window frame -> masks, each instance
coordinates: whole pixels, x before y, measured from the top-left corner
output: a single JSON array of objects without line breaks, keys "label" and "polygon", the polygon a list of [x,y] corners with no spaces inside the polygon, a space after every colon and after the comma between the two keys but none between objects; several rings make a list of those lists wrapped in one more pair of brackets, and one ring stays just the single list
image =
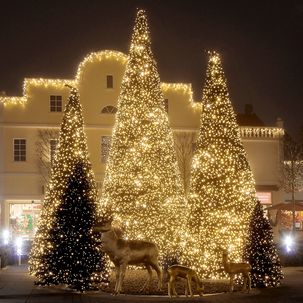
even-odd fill
[{"label": "window frame", "polygon": [[[13,141],[13,162],[27,162],[27,139],[25,138],[14,138]],[[24,150],[21,148],[19,148],[23,145],[25,146],[24,152],[25,150],[25,154],[23,155],[20,153]],[[21,144],[23,143],[19,140],[23,140],[26,142],[23,144]],[[18,140],[21,142],[17,143],[16,143],[16,140]],[[18,146],[18,149],[16,149],[16,146]],[[23,159],[21,158],[26,157]],[[16,154],[17,153],[19,154]],[[17,157],[19,158],[16,158]]]},{"label": "window frame", "polygon": [[[63,99],[62,95],[56,94],[50,94],[49,99],[49,112],[52,113],[62,113],[63,103]],[[60,100],[56,99],[59,97],[62,99]],[[53,99],[52,101],[52,97],[55,97],[54,101]],[[59,106],[58,102],[62,102],[61,103]],[[52,102],[54,102],[53,106],[52,103]],[[57,109],[61,108],[60,109],[60,110]]]},{"label": "window frame", "polygon": [[[111,114],[109,115],[113,114],[116,114],[118,110],[118,108],[116,106],[112,105],[106,105],[108,106],[104,106],[101,110],[100,114],[107,114],[105,115]],[[109,111],[109,109],[107,108],[111,107],[111,111]],[[106,110],[108,111],[105,111]],[[114,111],[116,112],[113,112]]]},{"label": "window frame", "polygon": [[[106,89],[114,89],[114,75],[112,74],[107,74],[106,77]],[[109,86],[109,79],[111,79],[111,86]]]}]

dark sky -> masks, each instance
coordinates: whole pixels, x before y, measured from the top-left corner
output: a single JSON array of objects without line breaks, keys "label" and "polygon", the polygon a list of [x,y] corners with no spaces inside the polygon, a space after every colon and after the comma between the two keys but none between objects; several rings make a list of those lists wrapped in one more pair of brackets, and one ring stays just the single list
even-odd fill
[{"label": "dark sky", "polygon": [[236,1],[216,0],[212,1],[198,0],[140,0],[104,0],[18,1],[8,0],[1,4],[0,31],[1,44],[0,49],[0,91],[6,91],[8,96],[21,96],[23,78],[74,78],[79,64],[87,54],[105,49],[121,51],[128,54],[137,8],[145,9],[151,33],[152,49],[157,62],[161,81],[192,83],[195,100],[201,100],[208,58],[205,49],[217,51],[221,56],[232,102],[236,113],[243,113],[245,104],[252,103],[255,113],[269,126],[274,126],[278,117],[283,118],[285,130],[295,135],[302,123],[303,109],[303,0],[291,0]]}]

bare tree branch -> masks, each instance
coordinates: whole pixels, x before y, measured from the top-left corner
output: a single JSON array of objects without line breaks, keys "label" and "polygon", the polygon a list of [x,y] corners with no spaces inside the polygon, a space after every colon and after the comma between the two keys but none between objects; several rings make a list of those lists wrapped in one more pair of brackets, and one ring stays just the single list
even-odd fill
[{"label": "bare tree branch", "polygon": [[190,176],[191,170],[191,166],[193,154],[193,144],[195,136],[196,135],[192,132],[188,131],[175,131],[177,132],[173,132],[174,136],[175,149],[176,151],[178,163],[180,169],[181,175],[182,181],[183,179],[184,189],[185,193],[187,193],[189,189]]},{"label": "bare tree branch", "polygon": [[59,130],[49,129],[38,129],[37,131],[35,147],[37,157],[37,161],[36,161],[38,173],[40,177],[39,181],[43,184],[48,183],[51,171],[50,147],[50,140],[54,139],[58,139],[59,134]]}]

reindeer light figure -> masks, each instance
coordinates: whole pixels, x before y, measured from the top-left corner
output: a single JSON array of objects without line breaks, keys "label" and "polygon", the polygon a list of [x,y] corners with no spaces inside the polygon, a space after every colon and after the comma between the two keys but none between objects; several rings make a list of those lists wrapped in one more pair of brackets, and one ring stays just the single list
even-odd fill
[{"label": "reindeer light figure", "polygon": [[204,286],[202,286],[202,282],[199,279],[195,271],[187,267],[179,265],[172,265],[172,266],[168,268],[168,273],[170,277],[170,279],[168,283],[168,294],[170,298],[172,298],[171,289],[176,297],[179,297],[175,290],[174,285],[175,280],[177,276],[187,279],[186,283],[186,287],[185,294],[187,298],[188,296],[188,290],[189,288],[191,298],[194,298],[192,291],[191,284],[192,278],[196,284],[196,289],[199,295],[199,296],[203,296]]},{"label": "reindeer light figure", "polygon": [[162,273],[158,263],[158,258],[159,252],[157,247],[154,243],[140,240],[125,240],[118,237],[111,225],[113,218],[109,217],[104,219],[93,227],[93,231],[102,233],[101,238],[105,252],[109,255],[110,260],[114,263],[116,271],[116,282],[113,295],[118,296],[121,291],[127,265],[136,265],[143,264],[145,265],[149,275],[148,279],[143,287],[141,291],[145,290],[150,284],[152,273],[151,267],[154,268],[158,276],[158,290],[161,290],[162,278]]},{"label": "reindeer light figure", "polygon": [[243,294],[246,290],[247,284],[247,280],[249,284],[248,291],[249,294],[251,290],[251,279],[249,274],[252,268],[251,264],[245,263],[238,263],[228,262],[227,258],[228,254],[228,250],[226,250],[219,246],[220,250],[224,251],[223,252],[223,263],[225,271],[229,274],[230,278],[230,294],[234,293],[233,292],[233,284],[236,274],[241,273],[243,273],[242,274],[244,278],[244,285],[242,290]]}]

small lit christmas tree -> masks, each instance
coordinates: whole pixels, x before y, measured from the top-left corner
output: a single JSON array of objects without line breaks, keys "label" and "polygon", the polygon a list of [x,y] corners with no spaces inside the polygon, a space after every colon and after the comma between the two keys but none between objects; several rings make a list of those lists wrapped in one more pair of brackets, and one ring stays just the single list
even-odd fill
[{"label": "small lit christmas tree", "polygon": [[246,237],[246,231],[248,227],[253,209],[257,201],[255,189],[255,184],[247,156],[244,150],[234,112],[229,97],[226,80],[222,67],[219,55],[215,52],[209,52],[210,57],[206,77],[206,81],[203,92],[201,123],[193,159],[190,188],[188,196],[188,202],[190,206],[190,212],[188,224],[189,238],[187,245],[187,251],[184,262],[196,269],[205,278],[215,277],[217,278],[226,276],[222,264],[222,253],[218,248],[230,249],[230,258],[240,263]]},{"label": "small lit christmas tree", "polygon": [[259,201],[254,210],[252,218],[249,227],[247,242],[244,251],[243,257],[252,265],[251,276],[251,282],[253,287],[261,287],[276,286],[280,284],[280,280],[284,278],[280,261],[273,239],[273,234],[268,219],[264,217],[261,205]]},{"label": "small lit christmas tree", "polygon": [[56,209],[54,215],[55,219],[50,234],[52,240],[53,248],[52,253],[44,260],[48,265],[48,275],[43,276],[46,283],[57,284],[61,283],[72,285],[75,289],[83,291],[90,288],[92,282],[107,282],[108,276],[106,269],[106,262],[103,251],[101,249],[101,243],[97,242],[92,233],[92,228],[98,219],[96,215],[97,211],[97,202],[92,200],[90,194],[90,184],[86,176],[87,173],[83,163],[76,163],[74,171],[67,181],[66,190],[61,199],[61,203]]},{"label": "small lit christmas tree", "polygon": [[164,105],[164,99],[160,86],[160,81],[155,60],[152,53],[146,16],[143,11],[139,9],[137,17],[131,44],[129,57],[121,87],[121,91],[118,102],[118,110],[114,127],[111,147],[106,170],[102,200],[106,205],[112,205],[115,213],[115,224],[124,231],[125,236],[131,239],[143,239],[155,242],[158,246],[162,254],[176,250],[181,240],[182,229],[184,224],[186,206],[184,200],[184,193],[174,147],[173,137]]},{"label": "small lit christmas tree", "polygon": [[89,183],[90,190],[87,199],[90,201],[97,201],[97,193],[93,171],[92,171],[88,153],[86,135],[84,129],[84,123],[82,113],[82,108],[79,102],[79,95],[76,88],[71,88],[71,92],[67,103],[62,122],[59,136],[59,140],[55,156],[52,167],[50,181],[48,186],[46,192],[38,228],[29,257],[29,273],[43,281],[45,276],[50,274],[48,258],[52,253],[54,248],[53,240],[51,232],[54,228],[54,224],[56,219],[55,215],[59,206],[61,205],[61,200],[67,189],[67,181],[74,169],[76,163],[80,161],[83,163],[83,168],[86,172],[86,177]]}]

